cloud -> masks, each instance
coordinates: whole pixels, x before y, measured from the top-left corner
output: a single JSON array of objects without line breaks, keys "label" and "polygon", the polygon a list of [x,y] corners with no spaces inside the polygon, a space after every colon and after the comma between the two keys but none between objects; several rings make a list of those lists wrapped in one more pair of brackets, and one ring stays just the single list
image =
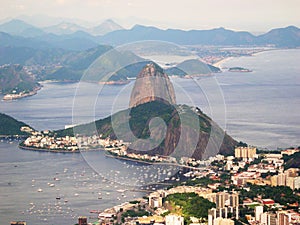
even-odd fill
[{"label": "cloud", "polygon": [[17,4],[16,6],[15,4],[15,8],[19,10],[25,10],[26,7],[25,6],[21,4]]},{"label": "cloud", "polygon": [[56,0],[56,3],[60,5],[64,5],[66,2],[66,0]]}]

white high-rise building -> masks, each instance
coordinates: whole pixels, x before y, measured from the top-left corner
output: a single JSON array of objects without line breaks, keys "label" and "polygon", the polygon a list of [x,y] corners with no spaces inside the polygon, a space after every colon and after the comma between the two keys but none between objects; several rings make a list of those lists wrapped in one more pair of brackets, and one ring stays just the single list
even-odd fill
[{"label": "white high-rise building", "polygon": [[263,213],[263,206],[256,206],[255,209],[255,219],[256,221],[260,221],[260,218]]}]

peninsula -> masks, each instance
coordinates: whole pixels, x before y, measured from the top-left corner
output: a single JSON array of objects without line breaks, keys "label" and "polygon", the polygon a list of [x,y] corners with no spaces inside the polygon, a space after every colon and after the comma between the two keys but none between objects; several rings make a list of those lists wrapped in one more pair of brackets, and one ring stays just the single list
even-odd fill
[{"label": "peninsula", "polygon": [[10,65],[7,64],[0,66],[0,82],[1,80],[0,89],[0,93],[4,94],[3,100],[10,100],[17,99],[34,95],[38,92],[37,91],[42,87],[39,83],[35,81],[34,75],[32,72],[28,71],[26,67],[18,64]]},{"label": "peninsula", "polygon": [[[173,87],[168,77],[158,65],[151,63],[145,66],[138,76],[131,94],[130,108],[117,113],[104,119],[98,120],[94,122],[77,126],[67,129],[55,131],[55,135],[59,137],[95,137],[103,139],[109,138],[109,140],[123,140],[127,144],[127,152],[142,155],[146,154],[151,155],[170,156],[176,153],[178,157],[187,155],[198,160],[210,154],[216,154],[220,152],[224,154],[232,153],[235,147],[238,143],[224,131],[213,121],[198,108],[185,105],[179,105],[175,104],[176,99]],[[162,118],[166,126],[164,134],[162,126],[152,126],[150,132],[149,123],[153,118]],[[129,122],[130,131],[126,130]],[[208,141],[210,146],[207,151]],[[182,140],[186,141],[183,144]]]}]

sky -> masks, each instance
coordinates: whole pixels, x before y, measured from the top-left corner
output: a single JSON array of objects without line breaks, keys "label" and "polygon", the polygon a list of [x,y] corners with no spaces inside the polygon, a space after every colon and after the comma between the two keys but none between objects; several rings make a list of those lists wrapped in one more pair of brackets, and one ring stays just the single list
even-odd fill
[{"label": "sky", "polygon": [[126,28],[129,28],[135,24],[149,25],[159,27],[164,29],[169,28],[175,28],[187,30],[194,29],[208,29],[212,28],[223,27],[235,30],[245,30],[255,32],[263,32],[278,27],[285,27],[290,25],[294,25],[300,27],[300,18],[299,14],[300,4],[300,0],[183,0],[84,0],[0,0],[0,21],[4,21],[5,19],[18,17],[22,15],[31,16],[32,22],[41,26],[49,25],[47,19],[40,19],[35,15],[40,15],[52,17],[75,19],[80,22],[86,21],[90,24],[98,24],[103,20],[112,18]]}]

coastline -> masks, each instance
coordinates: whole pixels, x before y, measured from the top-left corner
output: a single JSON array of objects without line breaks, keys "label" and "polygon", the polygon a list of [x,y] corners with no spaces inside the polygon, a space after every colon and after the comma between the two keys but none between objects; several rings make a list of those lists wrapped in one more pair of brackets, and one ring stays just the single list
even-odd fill
[{"label": "coastline", "polygon": [[78,150],[73,151],[61,150],[56,150],[46,149],[36,148],[23,146],[19,144],[18,147],[23,150],[35,151],[44,152],[60,153],[80,153],[80,151]]},{"label": "coastline", "polygon": [[[242,56],[229,56],[231,57],[226,57],[212,64],[212,65],[221,69],[222,65],[226,62],[231,60],[235,58],[244,57]],[[255,52],[252,53],[248,56],[256,56],[265,52],[270,51],[280,50],[284,50],[284,48],[267,48],[265,49],[260,49]]]},{"label": "coastline", "polygon": [[217,67],[221,69],[220,67],[223,66],[221,65],[228,61],[234,59],[232,58],[237,58],[235,57],[226,57],[214,63],[213,66]]},{"label": "coastline", "polygon": [[162,165],[177,166],[183,168],[198,170],[200,169],[198,167],[194,167],[185,165],[183,165],[176,163],[159,162],[149,162],[141,160],[130,158],[123,157],[117,156],[107,153],[106,155],[107,157],[114,158],[122,160],[130,161],[144,164],[151,165]]},{"label": "coastline", "polygon": [[41,85],[35,88],[31,91],[27,93],[10,94],[5,94],[2,99],[2,100],[7,101],[9,101],[23,98],[33,96],[37,94],[40,89],[44,86]]},{"label": "coastline", "polygon": [[105,150],[100,148],[84,150],[76,150],[74,151],[54,149],[46,149],[30,147],[24,146],[19,144],[18,147],[23,150],[34,151],[46,152],[59,153],[78,153],[83,152],[100,151],[105,151]]}]

